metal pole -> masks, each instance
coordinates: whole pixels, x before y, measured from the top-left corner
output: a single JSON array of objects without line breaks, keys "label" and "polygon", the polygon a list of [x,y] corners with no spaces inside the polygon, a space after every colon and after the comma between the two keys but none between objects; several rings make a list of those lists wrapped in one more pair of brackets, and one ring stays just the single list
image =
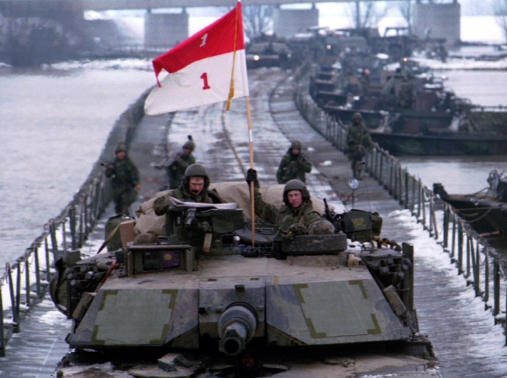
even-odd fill
[{"label": "metal pole", "polygon": [[500,310],[500,271],[499,273],[500,268],[500,264],[498,256],[495,256],[494,259],[494,278],[493,276],[494,282],[493,281],[494,287],[494,294],[493,292],[494,298],[493,311],[493,316],[497,316],[499,314]]}]

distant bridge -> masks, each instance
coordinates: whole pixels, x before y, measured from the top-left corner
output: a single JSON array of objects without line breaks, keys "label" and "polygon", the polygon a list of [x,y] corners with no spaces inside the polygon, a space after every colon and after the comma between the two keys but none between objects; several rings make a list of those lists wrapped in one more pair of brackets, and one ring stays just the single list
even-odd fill
[{"label": "distant bridge", "polygon": [[[84,10],[91,10],[126,9],[144,9],[167,8],[182,8],[218,6],[234,6],[237,2],[233,0],[148,0],[82,0]],[[242,2],[243,6],[256,5],[275,5],[298,4],[304,3],[304,1],[298,0],[246,0]],[[317,3],[331,3],[354,2],[360,3],[366,0],[319,0],[306,2],[313,6]],[[373,1],[401,1],[399,0],[370,0]],[[7,0],[0,0],[0,1],[9,1]],[[29,1],[27,0],[19,0],[22,1]]]},{"label": "distant bridge", "polygon": [[[24,17],[37,16],[45,18],[55,19],[70,28],[77,26],[83,18],[83,12],[87,10],[101,11],[110,10],[145,9],[145,46],[150,47],[170,47],[188,37],[188,15],[184,9],[194,7],[212,7],[226,6],[231,7],[236,4],[236,0],[0,0],[0,13],[6,17]],[[431,36],[435,38],[447,38],[448,43],[454,43],[459,41],[460,19],[460,6],[457,0],[449,0],[445,3],[434,3],[430,0],[416,0],[413,10],[413,31],[418,35],[422,36],[427,28],[431,29]],[[355,3],[358,16],[361,5],[367,0],[319,0],[305,3],[312,5],[307,9],[287,9],[280,6],[285,5],[301,4],[302,0],[243,0],[243,6],[256,5],[278,5],[273,14],[274,32],[279,36],[287,36],[306,31],[308,27],[315,26],[319,24],[319,12],[315,5],[319,3]],[[159,8],[182,8],[181,13],[152,13],[151,10]],[[408,0],[368,0],[369,1],[410,1]]]}]

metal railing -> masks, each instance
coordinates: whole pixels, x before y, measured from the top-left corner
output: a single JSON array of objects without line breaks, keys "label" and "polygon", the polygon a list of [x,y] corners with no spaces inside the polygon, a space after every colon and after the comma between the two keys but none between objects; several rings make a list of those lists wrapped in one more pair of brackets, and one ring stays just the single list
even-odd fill
[{"label": "metal railing", "polygon": [[111,190],[109,180],[106,180],[101,162],[110,159],[114,154],[114,150],[120,141],[129,146],[135,128],[144,115],[144,101],[150,91],[146,92],[122,114],[114,126],[99,159],[86,180],[74,197],[61,213],[47,222],[41,235],[35,239],[20,257],[12,264],[6,264],[6,268],[0,280],[0,357],[6,357],[6,345],[13,333],[21,332],[21,323],[27,311],[34,305],[41,301],[46,293],[54,272],[54,263],[68,252],[81,248],[111,200]]},{"label": "metal railing", "polygon": [[[459,275],[463,275],[467,285],[472,285],[476,296],[481,297],[485,305],[485,310],[490,310],[495,320],[495,324],[501,323],[506,330],[507,296],[507,286],[501,282],[506,280],[506,276],[502,269],[500,257],[494,249],[489,247],[453,209],[450,205],[441,200],[416,177],[408,172],[407,168],[402,167],[398,159],[392,156],[375,143],[375,147],[367,156],[365,170],[375,179],[406,209],[412,214],[423,227],[442,247],[444,252],[448,254],[451,262],[456,266]],[[307,122],[338,149],[343,152],[345,150],[347,129],[343,124],[317,106],[310,97],[306,86],[300,84],[309,68],[308,66],[295,74],[295,102],[298,109]],[[507,346],[507,331],[505,343]]]}]

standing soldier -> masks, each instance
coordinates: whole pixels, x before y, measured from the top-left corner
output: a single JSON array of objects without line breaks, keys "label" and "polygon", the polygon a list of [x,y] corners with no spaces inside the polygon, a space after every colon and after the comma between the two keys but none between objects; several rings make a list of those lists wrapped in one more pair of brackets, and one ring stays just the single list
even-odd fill
[{"label": "standing soldier", "polygon": [[111,178],[112,192],[112,198],[115,204],[115,212],[120,215],[126,214],[130,214],[129,210],[131,205],[137,198],[137,193],[140,189],[140,183],[139,172],[137,168],[130,158],[127,155],[126,146],[121,142],[115,150],[116,158],[112,163],[105,163],[106,170],[105,173],[106,177]]},{"label": "standing soldier", "polygon": [[174,158],[169,161],[165,160],[166,163],[163,162],[155,166],[156,169],[166,168],[166,172],[169,180],[169,189],[177,189],[180,185],[183,178],[185,174],[186,169],[191,165],[196,163],[196,159],[192,153],[195,148],[195,143],[191,135],[187,135],[188,140],[182,145],[182,151],[177,153]]},{"label": "standing soldier", "polygon": [[367,151],[370,151],[373,147],[373,141],[372,141],[368,130],[362,121],[362,117],[360,113],[357,112],[353,114],[352,125],[348,128],[346,140],[346,148],[345,152],[351,162],[351,166],[354,178],[361,180],[361,175],[364,165],[363,159],[365,156]]},{"label": "standing soldier", "polygon": [[305,183],[305,173],[309,173],[311,170],[311,164],[306,158],[302,152],[302,144],[298,141],[294,141],[291,145],[281,161],[277,173],[277,180],[279,184],[284,184],[293,179],[298,179]]}]

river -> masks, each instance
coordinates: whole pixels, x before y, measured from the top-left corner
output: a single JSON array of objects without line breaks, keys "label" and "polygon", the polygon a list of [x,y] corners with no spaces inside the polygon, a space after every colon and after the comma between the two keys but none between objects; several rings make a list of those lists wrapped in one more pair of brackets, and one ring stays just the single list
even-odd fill
[{"label": "river", "polygon": [[0,266],[14,262],[43,230],[43,225],[51,218],[57,216],[85,180],[101,152],[108,135],[118,116],[148,88],[155,84],[155,78],[149,61],[126,60],[116,61],[60,64],[40,69],[20,70],[4,66],[0,68],[0,138],[2,145],[0,156],[3,166],[0,182],[0,197],[3,201],[0,213],[0,237],[2,241],[2,250],[0,254]]}]

